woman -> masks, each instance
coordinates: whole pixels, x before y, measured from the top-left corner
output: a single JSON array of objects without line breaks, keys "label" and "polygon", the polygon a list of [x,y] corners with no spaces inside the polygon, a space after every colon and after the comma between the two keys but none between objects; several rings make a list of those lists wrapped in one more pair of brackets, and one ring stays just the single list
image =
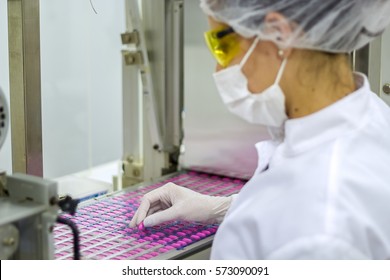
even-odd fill
[{"label": "woman", "polygon": [[365,45],[383,32],[390,19],[390,1],[314,0],[201,0],[201,6],[209,18],[211,31],[206,33],[206,40],[218,63],[214,77],[219,93],[229,110],[250,122],[266,125],[272,136],[272,140],[256,144],[260,161],[254,175],[237,196],[229,197],[215,197],[203,195],[173,184],[168,184],[145,195],[129,226],[134,227],[140,224],[150,226],[173,219],[216,222],[223,221],[214,239],[211,258],[220,259],[390,259],[390,173],[387,169],[390,164],[390,109],[370,89],[365,75],[351,72],[348,53]]}]

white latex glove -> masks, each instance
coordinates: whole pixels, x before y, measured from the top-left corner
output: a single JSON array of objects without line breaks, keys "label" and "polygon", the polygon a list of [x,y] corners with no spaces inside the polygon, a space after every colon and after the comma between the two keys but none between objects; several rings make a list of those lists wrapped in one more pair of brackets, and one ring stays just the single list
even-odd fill
[{"label": "white latex glove", "polygon": [[232,197],[221,197],[204,195],[183,187],[181,187],[173,183],[169,183],[144,195],[142,199],[139,207],[130,223],[130,227],[135,227],[143,221],[145,227],[150,227],[171,220],[181,220],[203,222],[217,223],[222,221],[232,201]]}]

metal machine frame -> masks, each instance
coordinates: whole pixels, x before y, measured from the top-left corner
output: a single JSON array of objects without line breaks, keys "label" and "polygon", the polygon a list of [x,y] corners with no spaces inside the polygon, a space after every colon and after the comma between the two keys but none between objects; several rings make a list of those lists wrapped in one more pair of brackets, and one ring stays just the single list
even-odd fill
[{"label": "metal machine frame", "polygon": [[126,31],[122,36],[122,41],[126,48],[122,51],[123,61],[123,129],[124,133],[123,170],[122,185],[127,186],[137,182],[152,180],[177,170],[177,164],[182,137],[181,113],[183,109],[183,85],[182,81],[183,65],[183,0],[172,0],[156,1],[146,0],[142,1],[142,13],[137,0],[126,0]]},{"label": "metal machine frame", "polygon": [[12,137],[12,158],[13,172],[19,172],[39,176],[43,176],[41,102],[41,83],[40,60],[40,30],[39,7],[39,0],[8,0],[9,57],[10,85],[10,97]]}]

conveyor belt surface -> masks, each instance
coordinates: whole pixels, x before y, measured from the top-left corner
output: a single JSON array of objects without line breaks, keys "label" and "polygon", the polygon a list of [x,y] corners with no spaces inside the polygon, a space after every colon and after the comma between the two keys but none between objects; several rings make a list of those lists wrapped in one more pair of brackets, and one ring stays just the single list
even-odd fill
[{"label": "conveyor belt surface", "polygon": [[[140,200],[144,194],[167,183],[172,182],[204,194],[219,196],[228,196],[237,192],[246,184],[243,180],[190,171],[151,185],[130,191],[125,190],[79,208],[75,216],[63,215],[77,223],[80,232],[80,247],[82,259],[136,259],[140,260],[151,259],[165,259],[174,258],[191,248],[195,248],[197,244],[204,244],[205,240],[210,240],[218,228],[218,224],[206,224],[178,221],[169,222],[150,228],[143,232],[136,229],[130,229],[128,225],[139,205]],[[73,259],[73,237],[70,230],[67,226],[58,224],[54,229],[55,243],[55,259]]]}]

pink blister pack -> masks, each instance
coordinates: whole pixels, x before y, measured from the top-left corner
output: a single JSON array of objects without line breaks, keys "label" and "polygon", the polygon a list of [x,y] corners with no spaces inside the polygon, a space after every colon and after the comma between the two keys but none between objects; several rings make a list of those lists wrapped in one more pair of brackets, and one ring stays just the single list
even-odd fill
[{"label": "pink blister pack", "polygon": [[[169,182],[188,188],[201,193],[216,196],[228,196],[239,192],[246,182],[243,180],[197,172],[189,171],[154,184],[131,191],[124,191],[111,196],[105,197],[97,201],[80,207],[74,217],[64,213],[63,217],[70,219],[77,224],[80,234],[80,251],[82,259],[110,259],[114,260],[131,259],[141,260],[169,258],[181,252],[188,246],[214,235],[218,228],[218,224],[205,224],[182,221],[172,221],[143,230],[129,228],[129,224],[144,194]],[[55,259],[73,259],[73,235],[68,227],[58,223],[54,230]]]}]

